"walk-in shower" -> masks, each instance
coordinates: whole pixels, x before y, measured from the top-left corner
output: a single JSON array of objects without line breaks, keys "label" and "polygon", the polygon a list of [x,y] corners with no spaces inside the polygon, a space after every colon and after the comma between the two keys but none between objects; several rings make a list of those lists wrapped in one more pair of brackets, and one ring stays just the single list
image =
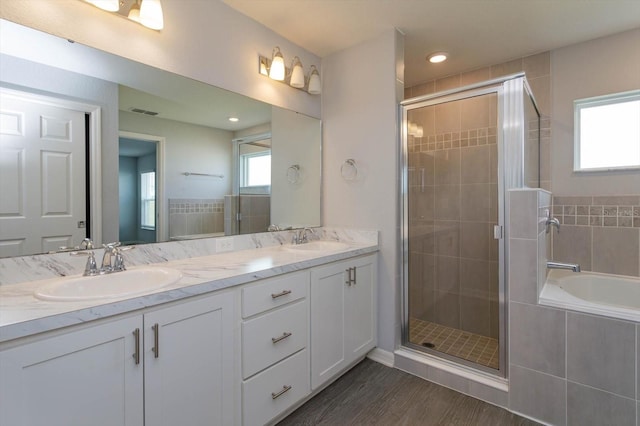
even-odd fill
[{"label": "walk-in shower", "polygon": [[539,187],[539,114],[524,75],[518,74],[509,77],[404,101],[401,106],[403,163],[402,171],[403,217],[403,346],[499,376],[506,376],[506,301],[505,193],[509,188]]}]

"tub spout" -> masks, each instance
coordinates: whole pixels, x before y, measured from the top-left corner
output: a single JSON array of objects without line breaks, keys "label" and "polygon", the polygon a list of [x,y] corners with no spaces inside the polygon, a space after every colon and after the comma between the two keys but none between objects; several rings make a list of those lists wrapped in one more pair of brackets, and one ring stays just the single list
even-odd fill
[{"label": "tub spout", "polygon": [[564,269],[571,270],[574,272],[581,272],[580,264],[564,263],[552,261],[547,261],[547,268],[552,269]]}]

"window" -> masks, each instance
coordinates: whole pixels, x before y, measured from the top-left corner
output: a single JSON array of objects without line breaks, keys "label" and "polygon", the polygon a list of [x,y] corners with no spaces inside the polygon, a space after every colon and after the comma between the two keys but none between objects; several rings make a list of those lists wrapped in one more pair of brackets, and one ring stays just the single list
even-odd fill
[{"label": "window", "polygon": [[240,156],[240,174],[241,178],[240,187],[269,186],[271,183],[271,154],[269,150],[256,153],[244,154]]},{"label": "window", "polygon": [[590,171],[640,168],[640,91],[628,92],[574,101],[574,135],[575,142],[574,171]]},{"label": "window", "polygon": [[141,218],[141,228],[149,230],[154,230],[156,221],[155,220],[156,216],[155,212],[156,196],[156,192],[155,188],[156,184],[155,177],[155,171],[141,173],[140,178]]}]

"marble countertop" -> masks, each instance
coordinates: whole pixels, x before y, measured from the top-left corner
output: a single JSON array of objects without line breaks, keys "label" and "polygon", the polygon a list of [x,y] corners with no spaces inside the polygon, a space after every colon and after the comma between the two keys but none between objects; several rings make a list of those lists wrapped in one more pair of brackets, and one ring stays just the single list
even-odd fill
[{"label": "marble countertop", "polygon": [[142,295],[90,301],[56,302],[44,301],[34,298],[33,291],[50,282],[52,278],[5,285],[0,285],[0,342],[11,340],[82,323],[155,306],[189,297],[224,289],[262,279],[374,252],[378,250],[377,238],[373,241],[350,241],[342,239],[349,247],[343,250],[328,252],[295,252],[283,249],[281,245],[277,245],[167,261],[155,264],[176,269],[182,273],[182,278],[178,282]]}]

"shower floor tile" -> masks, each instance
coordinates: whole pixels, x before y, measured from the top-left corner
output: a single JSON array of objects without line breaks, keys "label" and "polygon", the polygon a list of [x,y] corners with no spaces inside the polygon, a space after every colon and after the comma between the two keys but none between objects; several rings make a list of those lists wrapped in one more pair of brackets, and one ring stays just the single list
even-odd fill
[{"label": "shower floor tile", "polygon": [[421,320],[414,318],[410,318],[409,325],[410,334],[409,339],[411,343],[431,348],[440,352],[460,358],[495,369],[499,369],[499,347],[498,340],[484,336],[478,335],[453,328]]}]

